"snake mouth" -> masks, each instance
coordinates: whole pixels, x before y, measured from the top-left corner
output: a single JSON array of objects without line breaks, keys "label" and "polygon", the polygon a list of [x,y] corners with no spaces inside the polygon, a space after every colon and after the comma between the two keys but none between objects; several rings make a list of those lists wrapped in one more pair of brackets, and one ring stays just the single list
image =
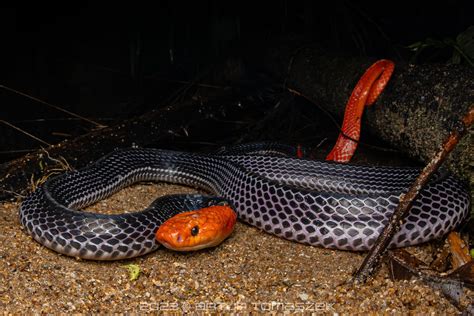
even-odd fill
[{"label": "snake mouth", "polygon": [[168,249],[175,251],[184,252],[202,250],[202,249],[214,247],[220,244],[225,238],[221,238],[223,239],[216,239],[211,241],[207,243],[202,243],[191,246],[182,246],[176,247],[165,241],[160,241],[159,243]]}]

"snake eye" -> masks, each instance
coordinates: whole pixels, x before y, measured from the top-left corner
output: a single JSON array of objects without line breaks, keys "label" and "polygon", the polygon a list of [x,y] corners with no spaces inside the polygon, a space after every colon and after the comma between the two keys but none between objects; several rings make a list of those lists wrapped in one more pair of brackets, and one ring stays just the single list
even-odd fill
[{"label": "snake eye", "polygon": [[191,230],[191,235],[194,236],[198,235],[199,231],[199,227],[198,226],[194,226]]}]

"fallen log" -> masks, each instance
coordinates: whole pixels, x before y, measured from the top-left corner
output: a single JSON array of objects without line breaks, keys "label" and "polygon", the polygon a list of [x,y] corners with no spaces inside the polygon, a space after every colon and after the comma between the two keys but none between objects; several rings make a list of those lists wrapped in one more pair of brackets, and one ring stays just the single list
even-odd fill
[{"label": "fallen log", "polygon": [[[385,90],[375,104],[367,109],[362,123],[363,129],[372,133],[413,158],[425,162],[432,156],[455,125],[474,103],[474,69],[465,66],[432,64],[428,65],[412,65],[396,62],[395,71]],[[265,68],[285,82],[287,87],[296,90],[341,119],[348,97],[361,75],[375,60],[367,58],[355,58],[328,56],[323,55],[318,49],[307,47],[296,49],[297,45],[285,43],[278,48],[271,49],[262,61]],[[473,149],[469,147],[470,137],[468,136],[461,142],[448,160],[446,165],[452,171],[465,179],[472,179],[471,163]],[[334,135],[339,133],[335,130]]]}]

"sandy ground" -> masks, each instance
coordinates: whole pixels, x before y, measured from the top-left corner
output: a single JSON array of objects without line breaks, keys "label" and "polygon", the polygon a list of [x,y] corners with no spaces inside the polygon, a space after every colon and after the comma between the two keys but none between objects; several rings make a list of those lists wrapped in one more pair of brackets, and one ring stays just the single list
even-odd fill
[{"label": "sandy ground", "polygon": [[[60,255],[43,247],[25,233],[18,221],[18,203],[0,203],[0,310],[8,313],[99,312],[195,311],[208,313],[223,310],[233,311],[290,312],[298,311],[331,313],[376,312],[454,314],[458,312],[441,294],[418,281],[391,282],[385,266],[377,277],[366,285],[354,287],[340,284],[347,280],[363,259],[363,254],[317,248],[287,241],[267,234],[245,224],[238,223],[232,236],[217,248],[186,254],[172,252],[162,248],[149,255],[129,260],[114,262],[85,261]],[[138,210],[145,207],[158,196],[172,193],[195,192],[189,188],[159,184],[145,184],[131,187],[88,209],[97,211],[112,210],[118,212],[122,210]],[[142,269],[139,278],[133,282],[124,264],[134,263]]]}]

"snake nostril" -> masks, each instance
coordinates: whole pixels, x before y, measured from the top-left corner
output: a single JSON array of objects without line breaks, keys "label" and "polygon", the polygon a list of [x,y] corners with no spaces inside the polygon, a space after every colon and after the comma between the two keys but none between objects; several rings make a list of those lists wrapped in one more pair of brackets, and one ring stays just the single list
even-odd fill
[{"label": "snake nostril", "polygon": [[177,241],[178,243],[182,242],[182,238],[181,234],[178,234],[177,237]]}]

